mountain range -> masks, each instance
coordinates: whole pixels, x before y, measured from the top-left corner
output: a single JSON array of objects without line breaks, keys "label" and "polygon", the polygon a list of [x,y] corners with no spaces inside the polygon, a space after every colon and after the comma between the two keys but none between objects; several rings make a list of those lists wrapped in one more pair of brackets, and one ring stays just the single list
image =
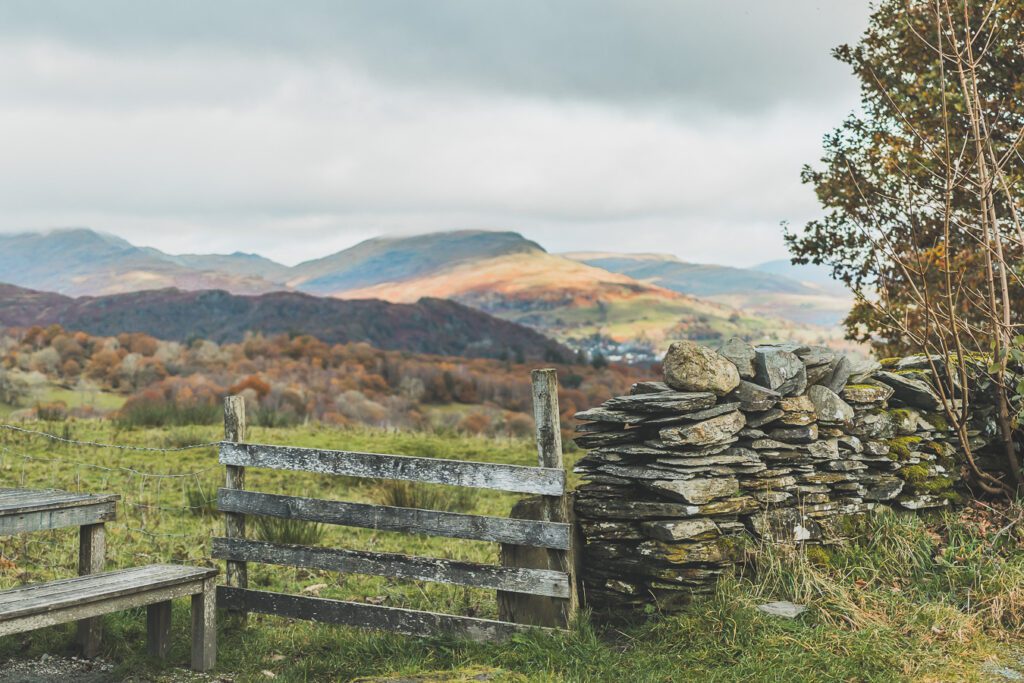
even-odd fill
[{"label": "mountain range", "polygon": [[553,254],[515,232],[461,231],[369,239],[346,250],[290,267],[257,255],[244,253],[172,255],[85,228],[0,236],[0,282],[70,296],[104,296],[170,288],[186,291],[219,290],[242,296],[284,291],[338,299],[374,299],[411,305],[424,297],[446,299],[534,329],[577,348],[601,341],[659,348],[675,337],[708,340],[735,335],[755,340],[794,338],[806,341],[827,341],[838,337],[834,327],[849,308],[849,297],[821,282],[818,273],[776,263],[753,269],[687,263],[666,255],[589,253]]}]

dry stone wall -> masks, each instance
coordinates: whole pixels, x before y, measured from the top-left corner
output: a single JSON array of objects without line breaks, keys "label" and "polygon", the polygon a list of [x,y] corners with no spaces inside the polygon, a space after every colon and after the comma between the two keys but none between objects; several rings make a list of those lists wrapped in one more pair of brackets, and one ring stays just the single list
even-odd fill
[{"label": "dry stone wall", "polygon": [[575,507],[584,541],[582,575],[587,603],[598,613],[609,611],[619,614],[654,603],[664,610],[685,603],[693,594],[709,591],[720,576],[741,562],[746,537],[785,541],[821,542],[833,536],[841,516],[864,512],[879,504],[910,511],[942,507],[954,500],[958,472],[954,434],[949,431],[938,398],[923,373],[928,359],[915,357],[882,363],[843,356],[823,347],[791,344],[753,347],[735,338],[714,351],[690,342],[675,342],[664,359],[664,380],[637,383],[630,394],[577,414],[577,445],[589,451],[576,465],[585,482],[578,488]]}]

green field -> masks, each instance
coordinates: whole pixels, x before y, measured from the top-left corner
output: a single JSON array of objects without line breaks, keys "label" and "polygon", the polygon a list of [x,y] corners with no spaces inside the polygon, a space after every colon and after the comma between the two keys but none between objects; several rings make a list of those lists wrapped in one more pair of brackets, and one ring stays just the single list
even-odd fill
[{"label": "green field", "polygon": [[[934,519],[930,527],[916,518],[878,515],[851,532],[852,541],[831,551],[781,552],[762,549],[758,584],[742,577],[724,583],[716,596],[696,602],[685,614],[600,632],[583,623],[567,635],[528,635],[500,645],[411,638],[253,615],[246,627],[221,619],[219,671],[235,681],[287,681],[333,681],[365,676],[443,671],[454,677],[486,668],[505,672],[492,680],[569,681],[903,681],[990,680],[996,665],[1023,668],[1014,652],[1024,652],[1024,561],[1017,549],[1015,528],[981,522],[978,511]],[[54,487],[123,494],[118,521],[109,525],[108,550],[112,568],[167,561],[211,565],[210,537],[222,534],[222,522],[205,502],[224,478],[212,446],[168,455],[71,445],[0,430],[0,486]],[[250,565],[250,586],[486,617],[496,616],[494,593],[433,584],[415,584],[317,571]],[[533,442],[521,440],[312,427],[250,430],[249,441],[534,464]],[[0,584],[4,586],[68,576],[74,573],[77,538],[68,530],[0,540]],[[498,558],[495,544],[329,527],[321,531],[320,544],[492,562]],[[397,490],[380,484],[342,478],[249,469],[247,488],[308,496],[378,502],[391,501]],[[117,663],[119,675],[167,676],[169,668],[145,657],[144,609],[107,617],[103,656]],[[219,439],[217,427],[122,431],[106,421],[69,422],[66,434],[74,439],[167,447]],[[0,660],[73,652],[70,625],[0,639]],[[445,486],[415,491],[423,502],[485,514],[507,515],[516,497],[491,493],[459,494]],[[807,603],[812,609],[794,622],[762,615],[755,606],[774,598]],[[172,665],[188,662],[188,610],[185,602],[175,607]]]},{"label": "green field", "polygon": [[102,414],[119,409],[127,399],[122,395],[91,389],[84,390],[72,389],[51,384],[47,384],[33,390],[30,400],[26,400],[22,406],[13,406],[0,402],[0,417],[9,415],[16,410],[27,407],[32,407],[38,404],[63,403],[68,409],[89,408]]}]

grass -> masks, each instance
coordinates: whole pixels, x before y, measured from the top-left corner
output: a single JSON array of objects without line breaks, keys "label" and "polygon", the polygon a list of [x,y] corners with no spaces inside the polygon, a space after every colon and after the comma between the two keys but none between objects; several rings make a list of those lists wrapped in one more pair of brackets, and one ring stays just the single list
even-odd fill
[{"label": "grass", "polygon": [[95,389],[81,390],[67,388],[51,384],[47,384],[34,389],[30,398],[24,401],[22,405],[14,406],[0,402],[0,417],[6,416],[15,411],[34,406],[39,403],[44,404],[62,402],[70,409],[83,408],[91,408],[102,414],[117,410],[124,404],[125,400],[124,396]]},{"label": "grass", "polygon": [[[758,571],[723,582],[714,596],[696,602],[682,614],[602,632],[583,621],[567,635],[531,634],[503,644],[475,644],[442,639],[421,639],[252,615],[246,628],[221,620],[219,670],[239,681],[263,681],[270,670],[278,681],[331,681],[386,674],[410,675],[441,671],[451,679],[484,669],[500,669],[508,681],[953,681],[990,680],[986,666],[1021,667],[1013,654],[1024,647],[1024,562],[1014,527],[982,507],[929,519],[879,514],[846,529],[850,541],[828,550],[757,547]],[[210,537],[222,534],[222,521],[205,506],[223,477],[213,448],[164,454],[78,447],[0,431],[0,484],[120,492],[124,497],[117,521],[108,525],[108,552],[112,568],[165,561],[217,566],[210,556]],[[494,593],[434,584],[402,583],[380,578],[250,564],[252,587],[487,617],[496,617]],[[536,456],[530,441],[311,426],[251,430],[250,441],[531,464]],[[453,502],[446,487],[388,487],[353,479],[249,469],[246,486],[255,490],[364,502],[427,503],[484,514],[507,515],[517,497],[503,494],[474,495]],[[494,563],[498,552],[493,544],[325,526],[297,542]],[[73,575],[78,541],[71,530],[0,539],[0,583],[4,586]],[[104,655],[118,664],[120,674],[160,673],[162,664],[145,657],[145,611],[135,610],[107,617]],[[126,430],[102,421],[77,421],[68,429],[75,439],[154,445],[212,441],[219,437],[217,426]],[[0,659],[73,651],[71,625],[0,639]],[[184,603],[174,606],[172,664],[188,662],[188,611]],[[792,622],[763,615],[755,606],[779,598],[810,605],[806,614]],[[277,541],[309,530],[277,531]],[[175,478],[155,478],[154,474],[182,474]],[[1002,512],[1015,519],[1019,510]]]}]

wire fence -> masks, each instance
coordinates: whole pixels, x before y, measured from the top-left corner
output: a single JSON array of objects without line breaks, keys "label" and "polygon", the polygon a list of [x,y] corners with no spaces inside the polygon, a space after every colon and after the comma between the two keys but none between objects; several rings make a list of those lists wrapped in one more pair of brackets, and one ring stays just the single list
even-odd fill
[{"label": "wire fence", "polygon": [[[206,441],[163,447],[81,439],[8,424],[0,424],[0,433],[5,434],[0,447],[0,488],[56,489],[87,493],[115,493],[120,495],[117,518],[107,524],[112,563],[124,567],[143,559],[208,560],[208,539],[219,530],[220,521],[215,514],[216,489],[223,480],[223,467],[217,462],[216,451],[221,441]],[[0,538],[0,577],[7,577],[4,583],[57,576],[73,570],[77,562],[77,529],[62,529]]]}]

